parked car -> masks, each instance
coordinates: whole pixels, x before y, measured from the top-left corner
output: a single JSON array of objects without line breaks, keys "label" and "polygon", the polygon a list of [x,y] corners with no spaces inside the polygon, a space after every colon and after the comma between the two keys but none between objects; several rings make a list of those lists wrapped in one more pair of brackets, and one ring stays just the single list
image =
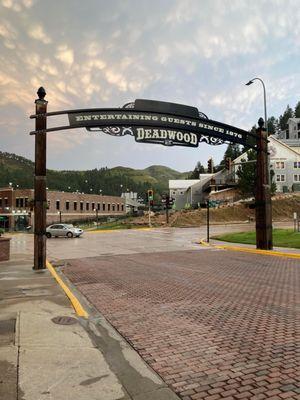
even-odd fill
[{"label": "parked car", "polygon": [[47,238],[51,238],[52,236],[57,237],[61,236],[70,238],[74,237],[78,237],[82,235],[84,232],[82,229],[75,227],[71,224],[56,224],[49,226],[46,230],[46,234]]}]

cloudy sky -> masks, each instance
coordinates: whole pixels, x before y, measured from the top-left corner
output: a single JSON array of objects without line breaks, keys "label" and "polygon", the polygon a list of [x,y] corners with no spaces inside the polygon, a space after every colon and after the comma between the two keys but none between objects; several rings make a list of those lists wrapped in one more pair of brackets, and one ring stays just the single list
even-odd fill
[{"label": "cloudy sky", "polygon": [[[213,119],[248,130],[263,113],[262,85],[258,82],[248,87],[243,84],[256,75],[264,80],[267,88],[268,115],[278,116],[289,103],[293,108],[300,99],[300,13],[299,0],[245,0],[50,0],[0,0],[0,150],[12,152],[34,159],[34,138],[27,133],[34,128],[34,122],[27,117],[34,112],[34,101],[38,87],[43,85],[47,92],[48,110],[97,107],[118,107],[137,98],[145,98],[176,102],[195,106]],[[167,148],[161,145],[137,144],[132,137],[115,138],[104,134],[88,133],[84,129],[48,134],[48,167],[58,169],[87,169],[105,166],[111,167],[119,165],[141,168],[154,164],[162,164],[183,171],[192,169],[198,160],[205,164],[211,155],[217,162],[223,157],[224,147],[201,145],[196,150],[180,147]]]}]

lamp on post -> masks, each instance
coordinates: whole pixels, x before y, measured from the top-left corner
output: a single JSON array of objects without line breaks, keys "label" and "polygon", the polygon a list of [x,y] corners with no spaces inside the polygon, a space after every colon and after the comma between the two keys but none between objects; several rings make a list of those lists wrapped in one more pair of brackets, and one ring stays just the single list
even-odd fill
[{"label": "lamp on post", "polygon": [[255,79],[256,80],[260,81],[263,87],[264,103],[264,124],[266,131],[268,137],[268,128],[267,113],[266,96],[266,90],[265,85],[262,79],[258,77],[252,79],[244,85],[249,86],[254,83]]}]

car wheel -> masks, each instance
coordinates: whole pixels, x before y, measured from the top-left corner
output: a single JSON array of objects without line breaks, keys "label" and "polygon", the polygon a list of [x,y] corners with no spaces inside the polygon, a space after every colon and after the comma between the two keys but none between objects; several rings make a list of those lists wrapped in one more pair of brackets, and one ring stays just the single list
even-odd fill
[{"label": "car wheel", "polygon": [[67,235],[68,238],[72,238],[73,237],[73,233],[72,232],[68,232]]},{"label": "car wheel", "polygon": [[47,238],[51,238],[51,233],[49,232],[47,232],[46,235]]}]

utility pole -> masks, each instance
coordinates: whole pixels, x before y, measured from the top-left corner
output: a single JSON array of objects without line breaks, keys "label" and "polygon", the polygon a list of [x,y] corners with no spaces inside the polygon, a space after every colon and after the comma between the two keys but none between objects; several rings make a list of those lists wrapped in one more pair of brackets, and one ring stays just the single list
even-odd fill
[{"label": "utility pole", "polygon": [[264,127],[264,121],[261,117],[258,122],[259,127],[256,132],[257,134],[257,169],[256,167],[257,178],[255,202],[256,218],[256,245],[257,249],[271,250],[273,248],[272,229],[272,219],[271,190],[271,183],[269,180],[268,148],[267,130]]},{"label": "utility pole", "polygon": [[44,131],[46,128],[46,123],[47,101],[44,100],[46,93],[44,88],[40,87],[37,93],[39,98],[35,100],[36,108],[35,130],[40,132],[35,134],[35,165],[34,188],[34,265],[33,270],[42,270],[46,268],[46,235],[45,237],[46,227],[47,197],[46,192],[46,132]]}]

